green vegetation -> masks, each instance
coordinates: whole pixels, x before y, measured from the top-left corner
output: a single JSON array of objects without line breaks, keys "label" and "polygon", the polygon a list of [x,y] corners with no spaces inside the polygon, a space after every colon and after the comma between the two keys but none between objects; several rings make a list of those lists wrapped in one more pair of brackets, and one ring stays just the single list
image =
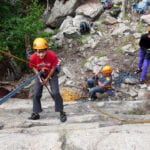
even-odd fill
[{"label": "green vegetation", "polygon": [[145,115],[146,114],[144,109],[141,107],[137,107],[139,108],[135,108],[129,111],[128,114],[133,115]]},{"label": "green vegetation", "polygon": [[[143,32],[143,29],[145,29],[144,24],[141,22],[140,21],[137,25],[137,30],[141,32]],[[145,32],[145,31],[144,30],[144,32]]]},{"label": "green vegetation", "polygon": [[124,15],[124,19],[126,20],[130,20],[130,15],[126,12]]},{"label": "green vegetation", "polygon": [[[1,31],[0,38],[0,49],[3,50],[9,51],[14,55],[21,58],[26,59],[25,46],[25,37],[29,37],[31,43],[30,43],[32,46],[32,41],[37,37],[39,36],[44,37],[49,41],[51,35],[43,32],[44,24],[44,23],[41,18],[41,15],[44,9],[44,7],[38,3],[38,0],[27,0],[25,1],[21,0],[17,0],[12,3],[7,3],[6,1],[2,0],[0,2],[0,11],[1,9],[0,18],[0,33]],[[23,69],[23,68],[25,64],[20,62],[17,62],[19,66]],[[0,55],[0,59],[1,61],[4,57],[1,53]]]},{"label": "green vegetation", "polygon": [[87,63],[87,59],[83,59],[83,60],[81,64],[82,67],[85,67],[83,66]]},{"label": "green vegetation", "polygon": [[101,117],[100,115],[100,121],[108,121],[108,117],[107,119],[106,117],[102,115]]},{"label": "green vegetation", "polygon": [[122,45],[120,45],[117,47],[117,51],[120,53],[122,53]]},{"label": "green vegetation", "polygon": [[101,25],[97,25],[99,26],[97,27],[99,31],[102,31],[102,26]]},{"label": "green vegetation", "polygon": [[103,57],[107,55],[103,52],[100,52],[98,55],[99,59],[101,57]]},{"label": "green vegetation", "polygon": [[76,36],[76,40],[80,43],[83,44],[87,43],[87,40],[88,34],[84,35],[79,35],[77,38]]}]

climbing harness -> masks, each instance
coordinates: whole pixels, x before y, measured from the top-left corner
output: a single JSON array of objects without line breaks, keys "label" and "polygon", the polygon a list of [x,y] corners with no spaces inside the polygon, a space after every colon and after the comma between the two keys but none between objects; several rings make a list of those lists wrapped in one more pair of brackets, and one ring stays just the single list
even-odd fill
[{"label": "climbing harness", "polygon": [[33,76],[27,80],[25,81],[15,89],[2,98],[0,100],[0,105],[5,102],[11,97],[14,95],[20,90],[29,84],[31,84],[29,83],[33,80],[43,72],[41,70],[39,73]]}]

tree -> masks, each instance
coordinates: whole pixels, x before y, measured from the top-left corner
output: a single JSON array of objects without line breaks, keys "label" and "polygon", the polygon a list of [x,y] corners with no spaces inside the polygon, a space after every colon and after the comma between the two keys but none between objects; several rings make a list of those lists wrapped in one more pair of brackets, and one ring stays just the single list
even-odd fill
[{"label": "tree", "polygon": [[[27,36],[32,41],[34,40],[33,39],[43,33],[42,31],[44,27],[44,24],[41,18],[41,15],[44,9],[38,2],[38,0],[25,0],[27,1],[20,0],[16,0],[12,2],[11,3],[5,0],[1,0],[0,3],[0,33],[1,31],[0,38],[0,49],[5,51],[9,51],[12,54],[20,58],[25,59],[26,59],[26,55],[25,40]],[[26,66],[24,62],[22,62],[15,60],[15,61],[21,70],[23,70],[25,66]],[[7,59],[4,55],[0,54],[0,61],[6,60]],[[15,72],[14,68],[11,68],[10,71]]]}]

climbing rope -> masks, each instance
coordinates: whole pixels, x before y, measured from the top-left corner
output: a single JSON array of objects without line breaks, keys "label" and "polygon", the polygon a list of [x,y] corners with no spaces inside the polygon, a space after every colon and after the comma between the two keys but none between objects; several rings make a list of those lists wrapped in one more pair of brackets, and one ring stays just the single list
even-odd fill
[{"label": "climbing rope", "polygon": [[134,73],[126,72],[127,71],[122,71],[122,73],[121,71],[116,79],[115,78],[114,86],[119,87],[120,87],[121,83],[127,78],[131,78],[132,79],[133,78],[138,79],[138,74]]},{"label": "climbing rope", "polygon": [[[122,119],[112,115],[109,113],[102,110],[98,107],[97,107],[96,103],[92,102],[90,103],[92,107],[96,109],[96,110],[109,117],[113,119],[114,120],[121,121],[119,122],[126,123],[134,124],[143,123],[150,123],[150,120],[130,120]],[[43,72],[39,72],[39,73],[33,76],[29,79],[27,80],[15,89],[9,93],[9,94],[0,99],[0,105],[5,102],[12,96],[18,92],[20,90],[27,85],[34,79]],[[126,72],[121,72],[117,78],[116,79],[115,84],[116,86],[120,86],[123,81],[128,77],[129,78],[136,78],[138,77],[137,74],[134,74]],[[5,51],[0,50],[0,52],[10,57],[12,57],[23,62],[28,63],[30,62],[20,58],[13,55],[8,52],[3,52]],[[88,102],[88,100],[84,100],[86,101],[82,101],[84,102]]]},{"label": "climbing rope", "polygon": [[[30,85],[30,82],[36,78],[36,77],[42,73],[42,71],[39,72],[39,73],[33,76],[27,80],[19,86],[17,86],[17,88],[10,92],[2,98],[0,100],[0,105],[5,102],[11,97],[14,95],[24,87],[28,85],[29,83]],[[13,58],[18,60],[29,64],[29,61],[23,59],[13,55],[9,52],[7,52],[0,50],[0,53],[5,54],[5,55]],[[34,63],[33,65],[35,66]]]},{"label": "climbing rope", "polygon": [[11,97],[14,95],[20,90],[29,84],[30,84],[30,82],[36,78],[36,77],[42,73],[42,71],[39,72],[39,73],[33,76],[27,80],[23,82],[20,86],[16,86],[18,87],[12,91],[2,98],[0,100],[0,105],[5,102]]},{"label": "climbing rope", "polygon": [[119,122],[131,124],[145,123],[150,123],[150,120],[130,120],[122,119],[112,115],[109,113],[100,109],[96,104],[97,103],[92,102],[90,103],[92,107],[101,113],[113,119],[114,120],[121,121]]},{"label": "climbing rope", "polygon": [[[6,52],[2,50],[0,50],[0,54],[1,53],[7,56],[11,57],[15,59],[26,63],[29,64],[29,61],[23,59],[13,55],[9,52]],[[35,64],[31,64],[34,65],[35,67]]]}]

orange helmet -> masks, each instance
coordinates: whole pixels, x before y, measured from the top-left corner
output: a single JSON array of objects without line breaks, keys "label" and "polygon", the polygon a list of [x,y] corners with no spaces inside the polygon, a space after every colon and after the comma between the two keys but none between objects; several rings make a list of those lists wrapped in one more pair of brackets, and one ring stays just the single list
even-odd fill
[{"label": "orange helmet", "polygon": [[101,71],[102,71],[103,74],[111,74],[112,72],[112,67],[110,65],[106,65],[104,66],[103,66]]},{"label": "orange helmet", "polygon": [[150,26],[148,26],[147,29],[148,32],[150,32]]},{"label": "orange helmet", "polygon": [[33,49],[36,49],[34,50],[39,49],[47,49],[48,47],[47,41],[43,38],[36,38],[33,43]]}]

